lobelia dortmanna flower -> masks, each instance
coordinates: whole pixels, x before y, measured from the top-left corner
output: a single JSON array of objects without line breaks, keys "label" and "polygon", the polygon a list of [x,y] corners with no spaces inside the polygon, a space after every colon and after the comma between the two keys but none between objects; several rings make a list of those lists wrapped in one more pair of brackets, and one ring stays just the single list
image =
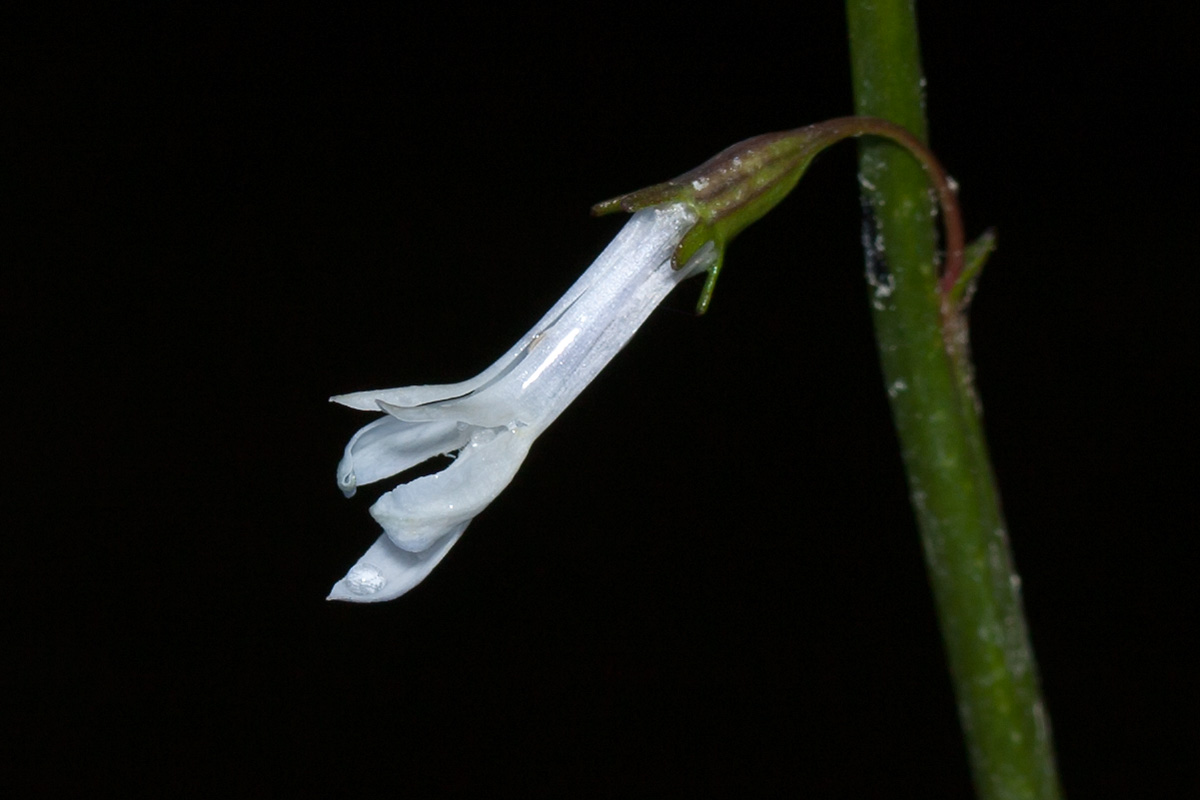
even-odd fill
[{"label": "lobelia dortmanna flower", "polygon": [[335,584],[328,599],[370,603],[392,599],[414,587],[436,566],[472,521],[511,481],[535,440],[626,344],[648,316],[679,282],[712,266],[714,247],[700,248],[681,270],[673,268],[672,257],[685,234],[699,221],[696,212],[680,202],[639,210],[598,258],[543,318],[491,367],[469,381],[449,385],[408,387],[335,396],[331,400],[354,409],[384,412],[385,416],[360,429],[347,445],[337,473],[339,486],[348,497],[359,487],[385,479],[438,455],[458,452],[446,469],[405,483],[380,497],[369,511],[385,531],[342,580]]},{"label": "lobelia dortmanna flower", "polygon": [[385,415],[359,430],[346,446],[337,474],[339,486],[348,497],[359,487],[386,479],[439,455],[456,454],[452,463],[440,472],[416,478],[382,495],[369,510],[384,532],[332,591],[328,599],[372,603],[397,598],[419,583],[437,565],[470,524],[511,481],[534,441],[602,370],[678,283],[702,271],[709,273],[696,310],[707,309],[728,242],[787,195],[819,151],[848,136],[873,135],[894,139],[915,154],[933,177],[948,226],[947,252],[960,267],[948,268],[944,280],[953,285],[961,265],[961,228],[954,239],[949,219],[956,214],[952,189],[936,160],[911,134],[885,121],[855,116],[756,137],[732,146],[699,167],[672,180],[598,204],[594,213],[636,212],[621,232],[549,312],[497,362],[472,380],[450,385],[408,387],[335,396],[331,400],[354,409],[381,412]]}]

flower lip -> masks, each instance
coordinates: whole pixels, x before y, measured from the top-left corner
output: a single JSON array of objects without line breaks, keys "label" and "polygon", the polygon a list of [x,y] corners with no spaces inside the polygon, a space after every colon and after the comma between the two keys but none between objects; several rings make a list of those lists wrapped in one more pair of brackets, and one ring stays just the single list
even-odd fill
[{"label": "flower lip", "polygon": [[469,441],[470,432],[452,421],[439,421],[419,424],[400,420],[392,416],[385,416],[360,429],[347,444],[341,461],[338,466],[338,485],[347,497],[353,496],[358,486],[370,484],[404,471],[436,456],[456,451]]},{"label": "flower lip", "polygon": [[397,547],[413,552],[425,550],[454,525],[474,518],[510,483],[523,461],[534,438],[526,428],[511,430],[474,429],[471,433],[471,441],[460,450],[453,462],[439,472],[416,478],[384,494],[371,506],[370,513]]},{"label": "flower lip", "polygon": [[327,599],[364,603],[388,601],[400,596],[419,583],[441,560],[467,527],[469,521],[449,529],[435,546],[421,553],[412,553],[396,547],[386,535],[381,535],[343,578],[334,585]]}]

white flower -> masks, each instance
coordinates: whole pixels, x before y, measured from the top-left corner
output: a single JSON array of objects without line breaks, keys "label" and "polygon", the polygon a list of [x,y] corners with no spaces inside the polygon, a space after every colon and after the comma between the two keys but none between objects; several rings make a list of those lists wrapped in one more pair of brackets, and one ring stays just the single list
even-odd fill
[{"label": "white flower", "polygon": [[385,479],[440,454],[458,453],[447,469],[405,483],[382,496],[369,510],[385,531],[332,591],[328,599],[374,602],[396,598],[420,582],[459,538],[469,523],[510,483],[534,441],[628,341],[652,311],[682,279],[708,268],[715,260],[712,244],[703,246],[683,269],[673,270],[671,256],[686,233],[697,223],[697,215],[682,203],[639,210],[594,263],[539,322],[490,368],[469,381],[451,385],[410,387],[350,394],[330,398],[344,406],[388,414],[361,429],[349,442],[337,472],[340,487],[349,497],[359,486]]}]

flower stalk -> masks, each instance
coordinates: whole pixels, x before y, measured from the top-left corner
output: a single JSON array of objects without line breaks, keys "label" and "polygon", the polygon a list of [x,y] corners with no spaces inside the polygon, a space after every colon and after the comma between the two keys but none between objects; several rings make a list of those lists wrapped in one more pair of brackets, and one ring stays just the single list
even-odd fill
[{"label": "flower stalk", "polygon": [[[1043,705],[1004,522],[982,430],[980,407],[972,386],[965,309],[977,269],[993,243],[989,234],[974,245],[969,270],[951,280],[949,269],[938,279],[933,209],[922,168],[907,153],[887,142],[863,139],[858,148],[865,218],[863,235],[871,305],[882,366],[935,597],[976,790],[980,798],[1058,798],[1059,789],[1047,716]],[[916,23],[911,0],[847,0],[856,113],[894,120],[925,142],[927,135]]]},{"label": "flower stalk", "polygon": [[[702,220],[681,242],[673,259],[676,266],[683,264],[706,242],[713,241],[717,254],[696,307],[699,315],[708,309],[728,244],[742,231],[770,211],[790,193],[819,152],[849,137],[872,136],[891,140],[910,152],[927,174],[943,214],[946,239],[946,267],[942,280],[944,296],[950,298],[963,273],[964,244],[962,223],[953,184],[933,153],[916,137],[902,127],[884,119],[862,116],[837,118],[792,130],[759,135],[730,146],[698,167],[668,181],[598,203],[591,210],[596,216],[621,211],[630,212],[668,201],[688,204]],[[949,299],[944,309],[948,315],[956,306]]]}]

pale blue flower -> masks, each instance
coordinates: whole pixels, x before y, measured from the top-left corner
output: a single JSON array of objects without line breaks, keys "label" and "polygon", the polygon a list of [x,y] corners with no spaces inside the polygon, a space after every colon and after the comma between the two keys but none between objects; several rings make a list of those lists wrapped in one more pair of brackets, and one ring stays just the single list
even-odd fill
[{"label": "pale blue flower", "polygon": [[338,483],[348,497],[360,486],[383,480],[440,454],[458,453],[446,469],[405,483],[380,497],[369,511],[385,531],[342,580],[335,584],[329,598],[368,603],[396,598],[416,585],[436,566],[470,523],[511,481],[534,441],[631,338],[651,312],[680,281],[711,266],[715,258],[711,244],[701,248],[683,269],[673,270],[671,256],[698,216],[684,204],[670,204],[639,210],[602,254],[534,328],[487,370],[469,381],[450,385],[409,387],[342,395],[330,399],[354,409],[385,412],[385,416],[362,428],[349,442],[338,470]]}]

